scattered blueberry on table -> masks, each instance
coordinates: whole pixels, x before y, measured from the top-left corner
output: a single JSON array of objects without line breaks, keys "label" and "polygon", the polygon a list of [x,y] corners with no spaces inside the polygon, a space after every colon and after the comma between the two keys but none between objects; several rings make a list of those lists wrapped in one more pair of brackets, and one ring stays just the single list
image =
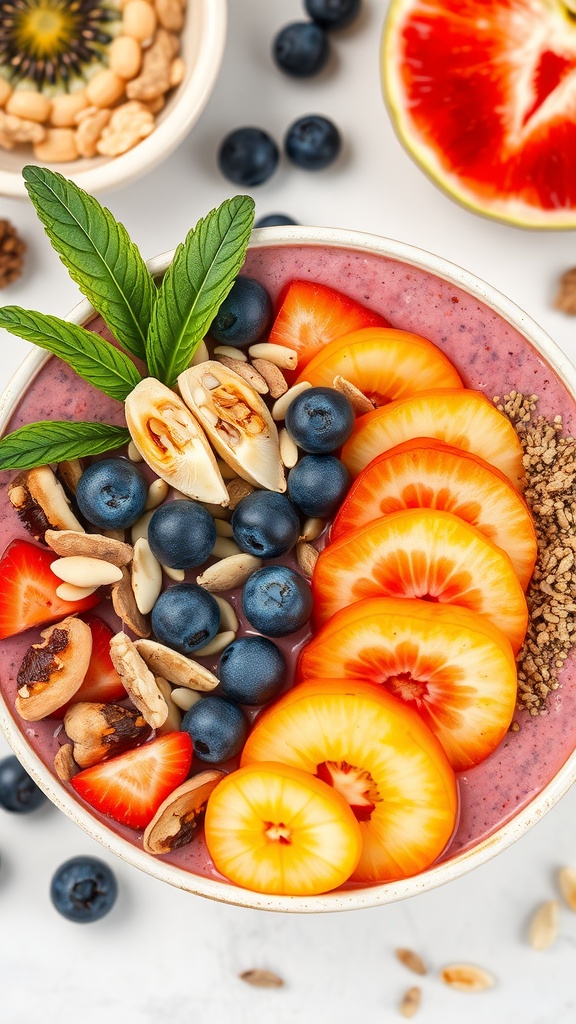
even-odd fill
[{"label": "scattered blueberry on table", "polygon": [[285,152],[290,161],[300,168],[311,171],[324,169],[336,160],[341,150],[341,136],[335,124],[329,119],[321,115],[312,114],[298,119],[287,130],[284,141]]},{"label": "scattered blueberry on table", "polygon": [[269,294],[261,284],[252,278],[239,276],[234,283],[228,295],[221,305],[216,316],[212,322],[209,331],[213,339],[220,343],[241,348],[254,344],[262,337],[271,324],[273,316],[273,306]]},{"label": "scattered blueberry on table", "polygon": [[160,594],[152,609],[151,616],[152,631],[157,641],[185,655],[189,655],[203,647],[217,634],[220,624],[220,613],[217,602],[209,592],[196,584],[188,583],[180,583],[169,587]]},{"label": "scattered blueberry on table", "polygon": [[310,454],[301,458],[297,464],[288,474],[288,494],[304,515],[311,517],[330,518],[336,511],[343,500],[351,484],[350,474],[344,463],[333,455],[324,455]]},{"label": "scattered blueberry on table", "polygon": [[302,628],[308,620],[312,611],[312,597],[310,589],[305,580],[292,569],[278,565],[270,565],[257,570],[249,577],[245,585],[242,597],[242,608],[245,616],[254,628],[267,636],[274,637],[286,636]]},{"label": "scattered blueberry on table", "polygon": [[285,554],[293,548],[298,539],[300,531],[300,521],[298,513],[291,501],[283,494],[268,491],[256,490],[245,497],[234,510],[231,522],[234,539],[242,551],[261,558],[277,558]]},{"label": "scattered blueberry on table", "polygon": [[46,796],[29,775],[14,754],[0,760],[0,806],[8,811],[18,813],[27,813],[35,810],[46,802]]},{"label": "scattered blueberry on table", "polygon": [[333,30],[348,27],[358,16],[361,9],[361,0],[304,0],[304,6],[310,18],[326,30]]},{"label": "scattered blueberry on table", "polygon": [[261,227],[286,226],[299,224],[296,220],[289,216],[281,213],[271,213],[258,218],[255,222],[254,226],[258,228]]},{"label": "scattered blueberry on table", "polygon": [[161,564],[176,569],[187,569],[198,566],[208,559],[216,541],[216,531],[213,518],[207,510],[198,502],[187,499],[176,499],[165,504],[156,509],[151,517],[148,529],[148,542],[153,553]]},{"label": "scattered blueberry on table", "polygon": [[273,641],[266,637],[249,635],[236,639],[225,648],[220,657],[218,669],[221,690],[224,696],[233,701],[250,706],[259,706],[269,702],[278,695],[284,683],[286,663],[283,653]]},{"label": "scattered blueberry on table", "polygon": [[272,52],[275,63],[282,71],[292,76],[300,78],[310,77],[317,74],[325,67],[330,55],[330,47],[328,38],[323,28],[314,21],[301,21],[288,24],[281,29],[273,40]]},{"label": "scattered blueberry on table", "polygon": [[107,864],[96,858],[88,856],[77,856],[61,864],[53,875],[50,888],[50,896],[55,909],[68,920],[78,923],[92,923],[106,915],[112,909],[117,897],[117,882],[114,874]]},{"label": "scattered blueberry on table", "polygon": [[248,725],[242,710],[235,704],[223,698],[211,695],[203,697],[192,706],[183,717],[181,727],[183,731],[188,732],[192,740],[195,754],[200,760],[210,763],[220,763],[239,754],[245,742],[248,731]]},{"label": "scattered blueberry on table", "polygon": [[325,387],[313,387],[296,396],[287,410],[285,424],[288,433],[294,442],[306,452],[316,454],[328,454],[342,446],[352,433],[355,421],[355,414],[351,404],[347,397],[333,388]]},{"label": "scattered blueberry on table", "polygon": [[263,183],[270,178],[278,166],[280,155],[276,141],[265,131],[256,127],[242,127],[231,132],[226,136],[221,144],[218,155],[218,164],[223,175],[232,182],[247,187],[255,186]]},{"label": "scattered blueberry on table", "polygon": [[134,524],[144,511],[147,495],[147,483],[143,474],[134,464],[123,458],[110,458],[94,462],[84,470],[79,481],[75,498],[81,513],[91,524],[101,529],[125,529]]}]

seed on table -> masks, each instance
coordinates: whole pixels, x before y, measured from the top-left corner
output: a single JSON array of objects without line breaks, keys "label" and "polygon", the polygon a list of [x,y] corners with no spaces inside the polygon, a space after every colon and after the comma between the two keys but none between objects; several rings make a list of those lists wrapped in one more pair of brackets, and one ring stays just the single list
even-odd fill
[{"label": "seed on table", "polygon": [[154,510],[165,501],[169,491],[169,485],[165,480],[158,478],[150,484],[145,505],[145,510]]},{"label": "seed on table", "polygon": [[531,947],[537,951],[542,951],[549,948],[557,938],[558,933],[559,903],[555,900],[550,900],[542,904],[537,910],[533,916],[529,928],[529,932],[528,936]]},{"label": "seed on table", "polygon": [[395,951],[396,958],[406,967],[413,972],[419,975],[425,975],[427,972],[423,961],[419,954],[412,950],[407,948],[397,948]]},{"label": "seed on table", "polygon": [[289,469],[294,467],[298,461],[299,451],[296,444],[287,432],[286,428],[282,428],[279,433],[279,442],[280,454],[283,465]]},{"label": "seed on table", "polygon": [[293,350],[284,346],[272,343],[266,342],[264,343],[256,343],[249,347],[248,352],[252,359],[265,359],[281,369],[287,369],[292,370],[296,368],[298,360],[297,353]]},{"label": "seed on table", "polygon": [[486,990],[494,986],[495,982],[493,976],[483,969],[471,964],[458,963],[448,965],[440,971],[440,977],[442,981],[450,987],[456,990],[470,993]]},{"label": "seed on table", "polygon": [[238,630],[239,626],[239,622],[234,608],[228,601],[215,593],[214,597],[219,608],[220,612],[220,626],[223,631],[231,631],[235,634]]},{"label": "seed on table", "polygon": [[561,893],[567,905],[572,911],[576,911],[576,869],[569,867],[562,867],[558,873],[558,882]]},{"label": "seed on table", "polygon": [[198,701],[202,699],[201,693],[197,690],[190,689],[185,687],[177,687],[171,690],[171,698],[174,704],[183,711],[186,712]]},{"label": "seed on table", "polygon": [[202,648],[194,652],[199,657],[210,657],[214,655],[219,654],[236,639],[236,632],[231,630],[226,630],[215,635],[211,641]]},{"label": "seed on table", "polygon": [[402,999],[399,1007],[401,1016],[406,1019],[414,1017],[420,1008],[422,997],[422,989],[418,986],[413,986],[406,991]]},{"label": "seed on table", "polygon": [[233,540],[225,537],[217,536],[214,546],[211,553],[211,556],[217,558],[225,558],[234,555],[239,554],[241,549],[239,547]]},{"label": "seed on table", "polygon": [[79,587],[69,583],[61,583],[56,589],[57,596],[62,600],[71,602],[80,601],[94,593],[97,588],[96,586],[86,587]]},{"label": "seed on table", "polygon": [[313,386],[307,380],[294,385],[279,398],[274,404],[272,408],[272,416],[275,421],[280,421],[285,419],[286,413],[293,400],[300,394]]},{"label": "seed on table", "polygon": [[122,579],[122,569],[107,561],[86,556],[70,556],[58,559],[51,563],[51,570],[57,577],[65,582],[81,588],[101,586],[118,582]]}]

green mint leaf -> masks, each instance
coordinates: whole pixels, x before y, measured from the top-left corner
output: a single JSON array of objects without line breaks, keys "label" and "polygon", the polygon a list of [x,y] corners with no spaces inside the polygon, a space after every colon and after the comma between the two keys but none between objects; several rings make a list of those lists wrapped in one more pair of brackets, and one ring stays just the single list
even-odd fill
[{"label": "green mint leaf", "polygon": [[0,440],[0,469],[29,469],[38,466],[97,454],[121,447],[129,442],[130,436],[127,429],[96,422],[43,421],[20,427]]},{"label": "green mint leaf", "polygon": [[212,211],[189,232],[184,243],[179,246],[160,286],[150,325],[147,342],[147,361],[149,372],[169,386],[174,386],[178,375],[187,368],[196,348],[206,333],[220,306],[228,294],[243,263],[254,219],[254,201],[249,196],[236,196]]},{"label": "green mint leaf", "polygon": [[72,278],[102,317],[119,344],[135,356],[145,359],[147,332],[156,296],[156,286],[137,247],[130,239],[125,227],[117,222],[109,210],[101,206],[96,199],[58,173],[42,167],[29,165],[23,168],[24,181],[31,200],[51,242]]},{"label": "green mint leaf", "polygon": [[67,362],[78,375],[112,398],[123,401],[142,378],[129,357],[94,333],[74,324],[54,316],[26,310],[16,306],[0,306],[0,325],[16,335],[43,348]]}]

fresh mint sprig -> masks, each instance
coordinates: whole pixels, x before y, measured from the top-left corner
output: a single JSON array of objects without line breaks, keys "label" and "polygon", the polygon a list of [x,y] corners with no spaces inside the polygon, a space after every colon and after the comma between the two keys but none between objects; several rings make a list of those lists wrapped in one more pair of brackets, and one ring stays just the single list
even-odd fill
[{"label": "fresh mint sprig", "polygon": [[189,232],[185,240],[176,250],[174,258],[163,279],[153,311],[146,344],[148,371],[168,386],[173,387],[179,374],[187,368],[198,345],[205,335],[220,306],[228,294],[244,261],[254,219],[254,201],[249,196],[236,196],[212,211]]},{"label": "fresh mint sprig", "polygon": [[125,428],[112,426],[108,424],[93,422],[42,421],[33,424],[22,426],[0,440],[0,470],[9,469],[27,469],[91,455],[95,455],[118,448],[128,443],[130,439],[129,431]]},{"label": "fresh mint sprig", "polygon": [[64,360],[82,378],[112,398],[123,401],[142,378],[135,365],[129,357],[96,334],[77,325],[54,316],[26,310],[16,306],[0,306],[0,325],[15,335],[35,344]]},{"label": "fresh mint sprig", "polygon": [[53,246],[72,278],[102,317],[119,344],[134,356],[146,359],[146,338],[156,296],[156,286],[137,247],[122,224],[94,198],[60,174],[43,167],[28,165],[23,168],[24,181],[31,200]]}]

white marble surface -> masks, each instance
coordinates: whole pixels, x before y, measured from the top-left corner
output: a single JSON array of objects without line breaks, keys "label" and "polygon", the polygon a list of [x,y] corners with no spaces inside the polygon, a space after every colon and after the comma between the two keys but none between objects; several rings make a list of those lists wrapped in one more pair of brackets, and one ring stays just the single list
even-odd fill
[{"label": "white marble surface", "polygon": [[[366,1024],[400,1020],[397,1006],[404,990],[418,980],[395,961],[392,949],[403,944],[418,950],[430,965],[418,1020],[448,1024],[509,1024],[575,1024],[576,916],[563,909],[560,936],[552,950],[536,954],[527,944],[526,925],[537,903],[557,896],[554,873],[564,864],[576,864],[576,792],[572,792],[519,843],[486,866],[446,887],[403,903],[370,911],[312,917],[270,915],[223,906],[181,893],[114,861],[121,889],[116,910],[96,925],[81,927],[66,922],[51,907],[47,891],[53,870],[67,857],[83,852],[101,853],[97,845],[52,806],[25,818],[0,812],[0,1018],[3,1024],[55,1024],[60,1021],[189,1024],[285,1024],[343,1024],[360,1019]],[[283,23],[301,17],[300,0],[230,0],[229,38],[222,72],[215,92],[193,134],[163,166],[128,189],[103,197],[148,257],[176,245],[199,216],[235,190],[217,172],[215,156],[220,139],[229,129],[248,124],[265,127],[280,140],[293,119],[310,112],[326,113],[338,123],[346,140],[344,156],[335,167],[314,176],[284,164],[270,182],[254,190],[258,215],[282,210],[304,223],[355,228],[407,241],[466,267],[512,298],[550,333],[566,354],[576,359],[575,322],[552,309],[557,277],[576,261],[574,233],[526,232],[482,219],[450,202],[412,163],[396,139],[380,96],[378,50],[386,3],[366,0],[362,21],[334,39],[334,60],[319,78],[301,82],[283,77],[269,58],[271,38]],[[78,298],[77,290],[52,252],[28,203],[0,198],[0,214],[17,224],[29,246],[26,275],[3,296],[1,300],[64,315]],[[454,960],[474,961],[494,973],[498,981],[492,992],[463,996],[448,989],[437,978],[438,967]],[[241,970],[266,966],[285,977],[283,990],[254,990],[237,979]],[[26,343],[1,336],[0,382],[3,386],[27,350]]]}]

